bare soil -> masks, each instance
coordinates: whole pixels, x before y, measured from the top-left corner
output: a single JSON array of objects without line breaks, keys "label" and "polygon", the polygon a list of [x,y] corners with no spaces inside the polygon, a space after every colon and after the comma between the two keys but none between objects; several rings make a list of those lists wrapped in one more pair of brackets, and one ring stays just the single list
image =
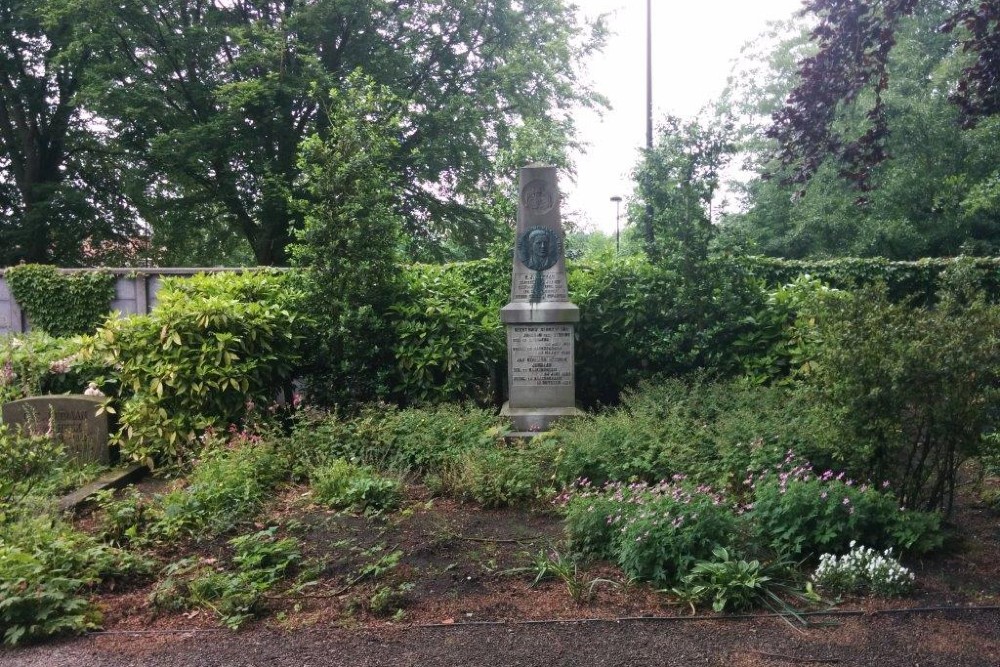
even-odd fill
[{"label": "bare soil", "polygon": [[[280,525],[281,534],[296,535],[308,560],[321,566],[315,586],[270,591],[263,617],[234,632],[221,628],[213,613],[203,610],[163,613],[148,603],[155,582],[133,582],[99,591],[96,601],[104,613],[104,631],[34,647],[0,650],[0,666],[44,667],[87,665],[115,667],[194,665],[537,665],[590,664],[771,666],[796,664],[1000,666],[1000,515],[975,494],[963,494],[955,512],[955,534],[945,553],[907,564],[917,574],[917,590],[904,600],[846,599],[830,615],[810,617],[807,628],[767,614],[728,616],[701,611],[693,618],[690,608],[648,587],[627,583],[612,564],[596,564],[577,574],[581,587],[575,596],[560,578],[533,584],[536,555],[558,551],[563,529],[558,515],[544,510],[487,510],[431,496],[421,486],[413,486],[403,512],[369,517],[338,514],[310,504],[307,488],[287,488],[257,526]],[[192,554],[225,563],[228,547],[225,539],[187,544],[160,555],[165,561]],[[361,577],[364,568],[397,551],[401,552],[397,566]]]}]

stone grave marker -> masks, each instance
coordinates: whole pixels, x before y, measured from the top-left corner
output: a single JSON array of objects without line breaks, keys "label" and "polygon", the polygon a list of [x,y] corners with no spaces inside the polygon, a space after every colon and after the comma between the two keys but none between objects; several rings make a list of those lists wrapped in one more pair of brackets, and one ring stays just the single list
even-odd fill
[{"label": "stone grave marker", "polygon": [[555,167],[534,165],[520,169],[516,246],[514,251],[510,302],[501,309],[501,319],[505,325],[507,338],[509,399],[501,413],[512,417],[515,432],[534,432],[546,430],[555,419],[580,414],[575,405],[574,344],[575,323],[579,321],[579,308],[569,301],[563,247],[564,239],[559,208],[559,194]]},{"label": "stone grave marker", "polygon": [[27,398],[7,403],[2,406],[2,420],[12,432],[20,427],[27,434],[45,434],[51,426],[55,439],[64,445],[70,456],[82,463],[96,462],[105,464],[109,462],[109,427],[107,414],[96,415],[96,411],[102,403],[101,397],[80,395],[50,395]]}]

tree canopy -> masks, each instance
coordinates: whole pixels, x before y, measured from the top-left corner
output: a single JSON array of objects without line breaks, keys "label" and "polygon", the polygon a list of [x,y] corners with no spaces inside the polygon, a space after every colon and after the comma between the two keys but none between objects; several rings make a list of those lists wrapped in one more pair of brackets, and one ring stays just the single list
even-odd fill
[{"label": "tree canopy", "polygon": [[[818,23],[783,25],[783,37],[755,52],[751,64],[735,76],[727,103],[743,123],[739,146],[755,176],[744,185],[744,213],[724,217],[719,241],[727,247],[786,257],[882,256],[894,259],[914,259],[926,256],[996,253],[1000,247],[1000,116],[982,111],[970,116],[957,96],[979,56],[962,46],[972,35],[962,25],[948,26],[960,14],[951,0],[923,0],[902,16],[892,3],[812,3],[830,8]],[[862,38],[846,43],[859,21],[869,37],[877,24],[888,30],[868,40],[868,56],[853,64],[850,58],[866,52]],[[891,22],[878,22],[892,8]]]},{"label": "tree canopy", "polygon": [[[388,164],[400,189],[400,207],[412,249],[435,256],[456,248],[484,248],[499,230],[490,208],[510,184],[515,165],[539,158],[565,165],[567,149],[575,140],[570,108],[603,103],[578,76],[578,59],[603,43],[603,27],[580,24],[573,7],[560,0],[474,2],[467,0],[131,0],[21,0],[14,4],[35,22],[6,36],[5,58],[33,75],[39,68],[23,66],[26,59],[48,57],[52,68],[45,81],[46,128],[75,121],[74,130],[110,155],[116,189],[126,196],[134,217],[152,226],[154,242],[171,244],[172,262],[183,263],[181,255],[211,258],[213,249],[247,247],[259,264],[285,263],[295,230],[303,227],[303,212],[291,203],[300,196],[300,150],[309,137],[328,138],[337,115],[329,113],[330,95],[358,70],[398,101],[399,124],[384,129],[394,150]],[[67,150],[54,144],[49,167],[70,190],[82,192]],[[4,187],[9,187],[23,158],[25,141],[4,136]],[[24,90],[4,90],[7,112],[28,98]],[[25,212],[9,218],[22,231],[33,201],[26,200]],[[91,219],[109,219],[91,197]],[[5,29],[20,19],[4,16]]]}]

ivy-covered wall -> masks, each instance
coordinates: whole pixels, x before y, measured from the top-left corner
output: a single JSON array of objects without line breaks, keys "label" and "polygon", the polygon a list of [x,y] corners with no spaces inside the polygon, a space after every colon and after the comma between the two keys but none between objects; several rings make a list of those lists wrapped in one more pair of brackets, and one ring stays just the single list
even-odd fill
[{"label": "ivy-covered wall", "polygon": [[[79,295],[104,294],[103,306],[99,307],[101,317],[109,311],[115,310],[123,314],[148,314],[155,304],[164,277],[175,276],[185,277],[201,273],[239,271],[243,269],[190,268],[161,268],[145,269],[123,268],[95,269],[58,269],[49,266],[23,265],[0,270],[0,334],[19,333],[38,328],[46,329],[45,324],[32,322],[30,305],[21,301],[31,302],[33,298],[18,299],[10,282],[17,284],[17,273],[23,273],[25,278],[23,288],[37,296],[37,306],[53,315],[62,316],[66,303],[59,304],[66,297],[70,297],[69,305],[79,304]],[[56,317],[66,324],[75,317],[71,312],[69,317]],[[108,276],[107,282],[86,276]],[[50,297],[54,294],[58,296],[54,302]],[[14,273],[14,280],[10,279],[9,273]],[[56,333],[49,331],[55,336],[65,332]],[[61,330],[64,324],[56,324]],[[95,305],[94,301],[88,301],[90,305]]]}]

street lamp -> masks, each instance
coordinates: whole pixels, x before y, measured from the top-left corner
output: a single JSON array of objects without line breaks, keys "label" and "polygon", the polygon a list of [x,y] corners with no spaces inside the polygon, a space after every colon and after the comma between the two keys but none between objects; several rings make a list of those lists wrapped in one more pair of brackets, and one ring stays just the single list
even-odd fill
[{"label": "street lamp", "polygon": [[622,196],[611,196],[610,200],[616,204],[616,254],[620,253],[620,229],[619,225],[620,215],[620,204],[622,200]]}]

